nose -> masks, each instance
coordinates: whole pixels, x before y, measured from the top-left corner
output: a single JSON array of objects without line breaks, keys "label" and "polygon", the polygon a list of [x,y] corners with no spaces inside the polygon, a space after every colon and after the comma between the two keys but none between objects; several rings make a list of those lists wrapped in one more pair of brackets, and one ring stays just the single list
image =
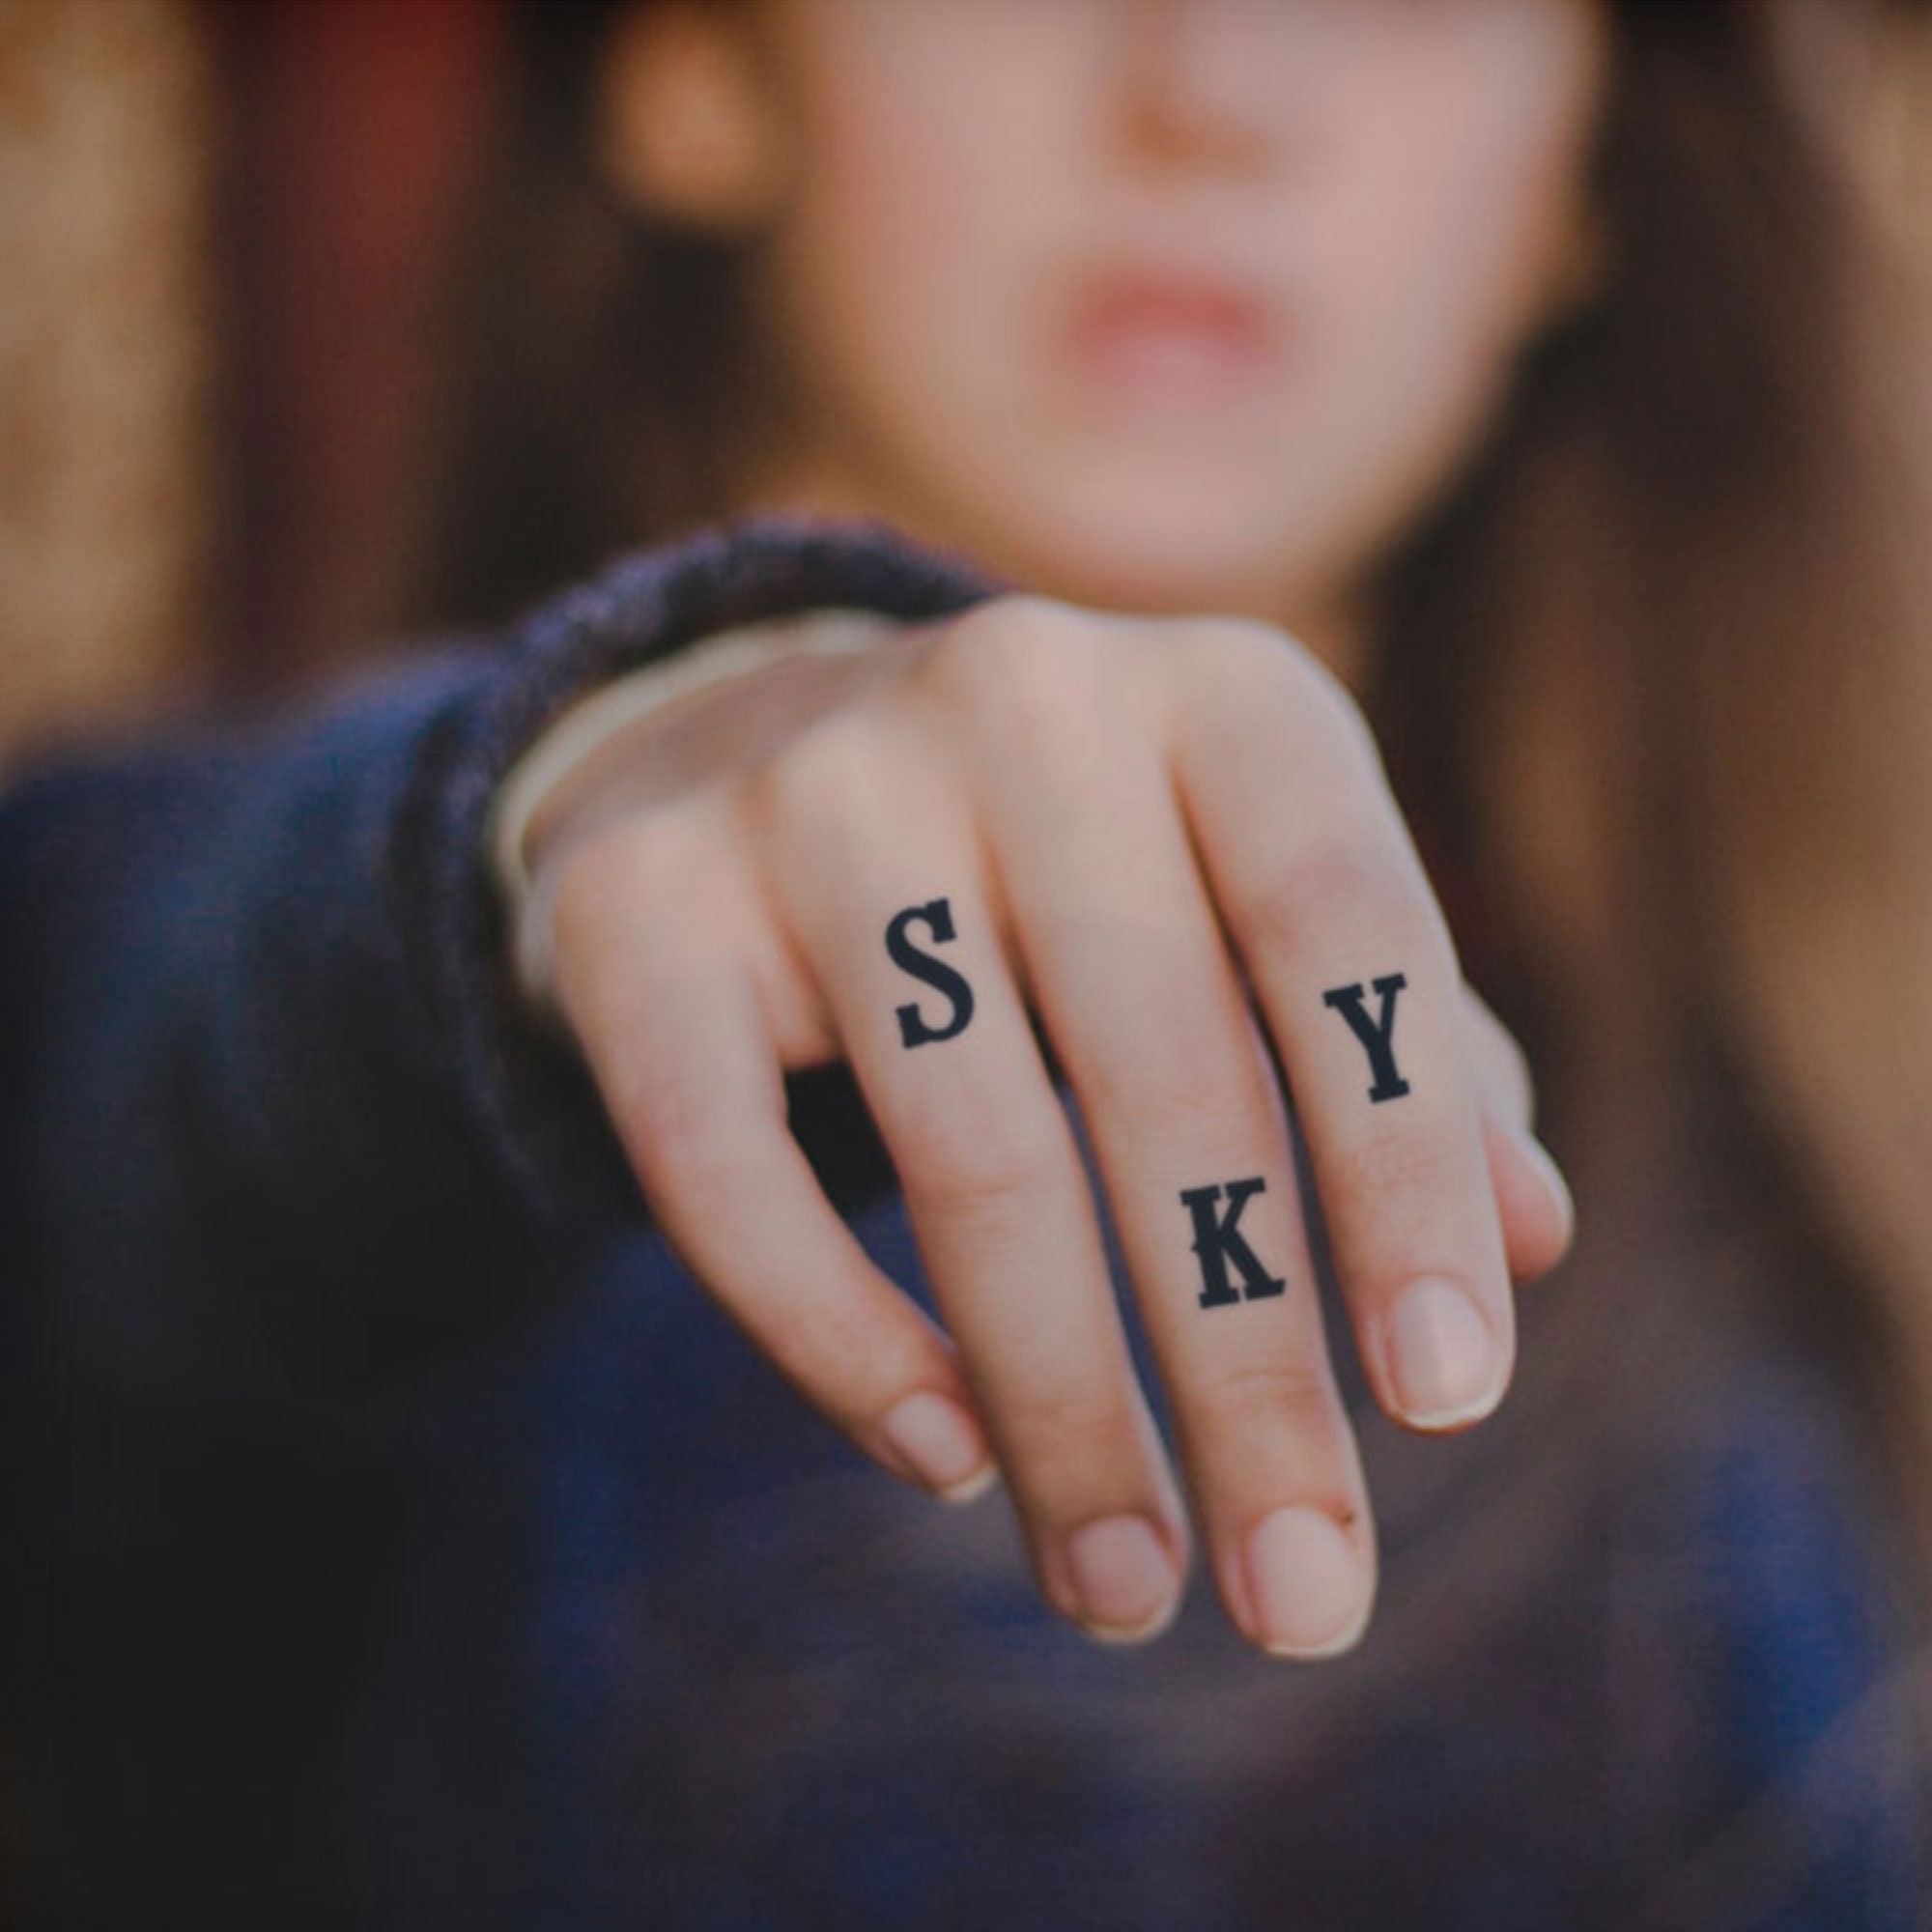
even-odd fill
[{"label": "nose", "polygon": [[1291,42],[1309,39],[1300,0],[1102,0],[1122,9],[1122,125],[1126,142],[1138,159],[1154,166],[1252,173],[1265,167],[1292,132],[1300,98],[1311,92]]}]

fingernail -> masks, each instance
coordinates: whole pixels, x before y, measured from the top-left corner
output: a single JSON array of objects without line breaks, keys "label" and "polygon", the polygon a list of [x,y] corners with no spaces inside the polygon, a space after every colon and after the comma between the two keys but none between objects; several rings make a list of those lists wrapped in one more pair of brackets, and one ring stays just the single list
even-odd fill
[{"label": "fingernail", "polygon": [[1550,1153],[1533,1135],[1525,1133],[1520,1136],[1520,1146],[1543,1183],[1556,1208],[1566,1243],[1576,1231],[1576,1213],[1574,1199],[1566,1179]]},{"label": "fingernail", "polygon": [[1091,1521],[1067,1538],[1065,1554],[1079,1602],[1081,1622],[1091,1634],[1108,1641],[1133,1641],[1151,1635],[1170,1619],[1179,1601],[1179,1579],[1172,1557],[1152,1525],[1142,1516],[1124,1514]]},{"label": "fingernail", "polygon": [[1502,1363],[1486,1320],[1463,1290],[1445,1280],[1427,1277],[1408,1284],[1398,1296],[1385,1324],[1387,1367],[1404,1418],[1413,1426],[1436,1430],[1471,1420],[1489,1412],[1500,1398]]},{"label": "fingernail", "polygon": [[957,1404],[933,1392],[923,1391],[905,1397],[887,1413],[880,1426],[887,1440],[944,1500],[962,1504],[981,1494],[996,1480],[997,1470],[978,1427]]},{"label": "fingernail", "polygon": [[1339,1524],[1331,1518],[1310,1507],[1294,1506],[1276,1511],[1262,1520],[1251,1533],[1248,1548],[1251,1595],[1261,1642],[1271,1653],[1309,1659],[1334,1656],[1355,1644],[1367,1625],[1370,1597],[1365,1564]]}]

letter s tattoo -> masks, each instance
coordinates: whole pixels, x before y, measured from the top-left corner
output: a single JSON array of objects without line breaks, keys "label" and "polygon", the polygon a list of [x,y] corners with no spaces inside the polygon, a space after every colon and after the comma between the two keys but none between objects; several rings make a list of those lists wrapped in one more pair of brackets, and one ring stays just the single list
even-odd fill
[{"label": "letter s tattoo", "polygon": [[885,942],[890,956],[899,968],[947,996],[952,1006],[951,1015],[937,1028],[924,1021],[916,1004],[904,1004],[895,1009],[902,1043],[908,1048],[952,1038],[963,1031],[972,1018],[975,1002],[970,982],[951,965],[915,946],[906,928],[916,920],[928,927],[934,943],[949,943],[956,936],[948,899],[943,896],[923,904],[909,907],[896,914],[886,927]]}]

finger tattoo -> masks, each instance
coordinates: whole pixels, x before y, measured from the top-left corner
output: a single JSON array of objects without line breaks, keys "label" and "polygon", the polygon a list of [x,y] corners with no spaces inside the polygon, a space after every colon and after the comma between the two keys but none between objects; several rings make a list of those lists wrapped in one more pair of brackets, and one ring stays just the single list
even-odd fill
[{"label": "finger tattoo", "polygon": [[[1286,1282],[1269,1274],[1236,1224],[1250,1198],[1265,1191],[1264,1178],[1254,1178],[1180,1191],[1179,1199],[1192,1217],[1195,1239],[1189,1244],[1199,1263],[1203,1286],[1198,1304],[1206,1309],[1283,1293]],[[1242,1278],[1239,1293],[1234,1287],[1229,1271],[1231,1263]],[[1217,1215],[1215,1207],[1225,1201],[1225,1212]]]},{"label": "finger tattoo", "polygon": [[974,995],[968,980],[950,964],[914,944],[907,930],[916,921],[926,927],[934,944],[950,943],[956,935],[948,898],[942,897],[899,911],[887,925],[884,942],[891,958],[900,969],[946,995],[952,1007],[946,1021],[936,1027],[928,1023],[913,1002],[895,1009],[904,1047],[911,1048],[954,1037],[964,1030],[974,1014]]},{"label": "finger tattoo", "polygon": [[1372,1020],[1366,1009],[1364,986],[1359,982],[1328,990],[1322,996],[1325,1005],[1341,1013],[1369,1056],[1373,1080],[1368,1092],[1369,1100],[1378,1103],[1401,1097],[1410,1092],[1409,1084],[1400,1075],[1394,1056],[1392,1039],[1398,993],[1406,985],[1406,976],[1400,973],[1373,980],[1372,988],[1380,998],[1379,1016]]}]

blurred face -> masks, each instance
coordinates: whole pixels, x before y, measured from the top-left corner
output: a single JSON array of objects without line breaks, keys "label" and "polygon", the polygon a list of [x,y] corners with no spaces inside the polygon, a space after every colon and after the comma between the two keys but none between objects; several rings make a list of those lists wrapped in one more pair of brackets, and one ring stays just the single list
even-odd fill
[{"label": "blurred face", "polygon": [[1321,633],[1337,627],[1376,559],[1429,502],[1484,432],[1515,355],[1576,280],[1585,161],[1607,57],[1596,0],[760,0],[758,70],[785,159],[769,257],[774,324],[802,403],[803,436],[770,478],[769,498],[887,516],[1038,588],[1103,606],[1245,610]]}]

